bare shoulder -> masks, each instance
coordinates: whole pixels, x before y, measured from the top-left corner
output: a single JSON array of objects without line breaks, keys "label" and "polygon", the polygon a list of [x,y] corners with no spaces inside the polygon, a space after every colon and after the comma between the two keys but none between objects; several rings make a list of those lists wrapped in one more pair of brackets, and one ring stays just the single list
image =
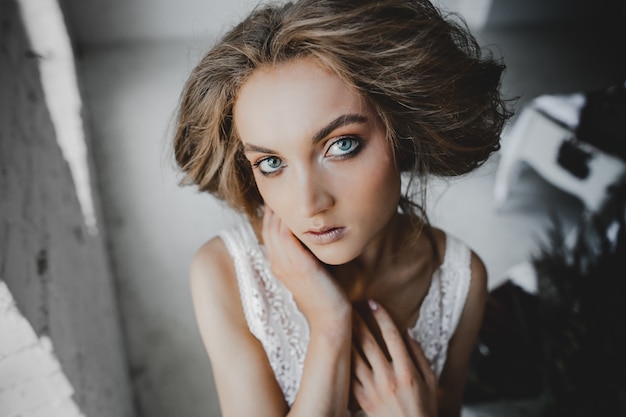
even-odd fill
[{"label": "bare shoulder", "polygon": [[[474,251],[470,249],[471,256],[470,263],[471,278],[470,289],[470,293],[469,297],[473,298],[475,297],[482,298],[483,302],[486,298],[487,292],[487,270],[482,260]],[[447,234],[443,230],[433,227],[432,231],[439,255],[442,261],[445,254],[446,248]]]},{"label": "bare shoulder", "polygon": [[222,239],[218,237],[214,237],[199,248],[192,260],[190,274],[190,286],[196,317],[201,329],[210,327],[215,331],[221,322],[233,324],[238,321],[240,325],[245,324],[235,272],[234,263]]},{"label": "bare shoulder", "polygon": [[487,283],[488,280],[486,267],[480,257],[471,249],[470,270],[471,275],[469,288],[460,321],[457,328],[457,333],[465,334],[468,340],[474,340],[477,334],[482,321],[484,309],[488,294]]},{"label": "bare shoulder", "polygon": [[[485,303],[488,293],[487,289],[488,277],[486,268],[481,258],[473,251],[471,251],[471,260],[470,262],[471,278],[470,288],[468,296],[468,302],[475,302],[481,304]],[[482,314],[482,308],[481,310],[481,316]]]},{"label": "bare shoulder", "polygon": [[191,264],[190,277],[190,281],[192,293],[210,288],[214,290],[225,290],[235,282],[235,271],[233,262],[227,249],[222,239],[218,237],[214,237],[200,247],[193,257]]},{"label": "bare shoulder", "polygon": [[445,394],[440,400],[440,416],[460,416],[464,388],[470,364],[470,357],[480,329],[487,296],[487,272],[484,264],[480,258],[475,252],[471,251],[470,269],[471,273],[470,286],[459,322],[449,343],[448,353],[443,372],[440,379],[440,384]]},{"label": "bare shoulder", "polygon": [[[474,251],[470,249],[470,283],[468,292],[459,324],[457,328],[457,333],[469,332],[471,334],[476,333],[481,322],[485,304],[488,295],[487,284],[487,270],[482,260]],[[447,233],[437,228],[432,228],[433,236],[442,262],[447,248]]]},{"label": "bare shoulder", "polygon": [[[250,332],[242,306],[234,262],[221,238],[216,237],[204,244],[196,253],[192,260],[190,278],[192,296],[197,324],[212,365],[212,369],[218,393],[222,415],[283,415],[287,406],[261,344]],[[250,382],[242,385],[241,380]],[[264,412],[259,414],[259,408]]]}]

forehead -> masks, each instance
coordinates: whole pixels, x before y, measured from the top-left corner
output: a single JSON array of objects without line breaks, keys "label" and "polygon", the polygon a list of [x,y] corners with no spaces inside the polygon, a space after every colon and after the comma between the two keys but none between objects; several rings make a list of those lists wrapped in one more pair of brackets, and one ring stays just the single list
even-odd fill
[{"label": "forehead", "polygon": [[239,136],[244,143],[251,142],[255,144],[271,142],[276,137],[300,138],[311,135],[322,126],[342,115],[355,113],[372,117],[372,111],[363,98],[350,86],[335,74],[317,63],[314,59],[303,58],[256,70],[242,86],[235,102],[234,111],[234,120]]}]

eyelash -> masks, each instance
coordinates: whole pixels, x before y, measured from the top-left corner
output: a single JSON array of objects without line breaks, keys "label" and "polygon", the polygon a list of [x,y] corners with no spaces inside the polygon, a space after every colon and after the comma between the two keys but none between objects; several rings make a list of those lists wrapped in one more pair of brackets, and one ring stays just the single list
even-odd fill
[{"label": "eyelash", "polygon": [[[333,141],[325,153],[325,155],[336,145],[340,142],[347,141],[351,141],[352,145],[350,149],[337,155],[331,155],[330,157],[341,160],[350,158],[356,155],[361,150],[362,144],[361,139],[355,136],[342,136]],[[268,156],[263,158],[262,158],[252,164],[253,169],[259,169],[259,172],[264,176],[269,177],[278,174],[285,165],[280,166],[273,171],[265,171],[261,168],[261,164],[270,160],[274,159],[282,161],[279,157],[273,156]]]},{"label": "eyelash", "polygon": [[336,139],[328,148],[326,154],[336,145],[340,142],[347,141],[351,141],[353,145],[350,149],[346,151],[342,151],[343,153],[333,156],[336,158],[345,159],[356,155],[360,149],[362,145],[360,138],[353,136],[343,136]]},{"label": "eyelash", "polygon": [[282,165],[274,171],[270,172],[266,172],[259,166],[263,163],[269,161],[267,160],[276,159],[282,161],[281,159],[275,156],[269,156],[261,159],[260,159],[252,164],[253,168],[255,169],[259,169],[259,171],[262,175],[267,176],[271,176],[276,174],[282,169]]}]

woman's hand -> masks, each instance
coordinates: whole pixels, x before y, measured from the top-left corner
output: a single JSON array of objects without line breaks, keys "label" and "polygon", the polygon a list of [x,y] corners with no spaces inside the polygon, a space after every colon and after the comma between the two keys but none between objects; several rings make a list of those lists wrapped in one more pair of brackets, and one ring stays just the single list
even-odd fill
[{"label": "woman's hand", "polygon": [[273,273],[289,290],[293,295],[299,308],[310,323],[329,318],[338,317],[349,320],[351,307],[343,291],[327,271],[321,262],[310,253],[275,213],[269,207],[265,206],[262,235]]},{"label": "woman's hand", "polygon": [[353,367],[352,392],[360,407],[371,417],[435,417],[437,413],[437,380],[419,344],[406,334],[401,335],[388,313],[377,303],[369,301],[372,313],[380,329],[382,338],[387,349],[390,359],[386,355],[361,317],[356,313],[354,326],[355,340],[359,349],[353,347]]}]

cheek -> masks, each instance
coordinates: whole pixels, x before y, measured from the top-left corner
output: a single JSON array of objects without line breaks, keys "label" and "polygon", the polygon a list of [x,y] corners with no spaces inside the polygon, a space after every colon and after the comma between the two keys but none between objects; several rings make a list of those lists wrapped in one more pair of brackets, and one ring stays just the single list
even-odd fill
[{"label": "cheek", "polygon": [[[348,180],[343,182],[343,186],[340,187],[339,200],[342,207],[349,207],[349,210],[360,217],[375,219],[381,219],[386,218],[396,212],[399,201],[401,184],[400,181],[400,176],[395,170],[391,169],[386,164],[377,169],[370,168],[353,171]],[[379,165],[382,160],[378,159]]]},{"label": "cheek", "polygon": [[374,172],[367,178],[368,190],[368,195],[371,196],[371,204],[381,210],[386,211],[390,210],[395,211],[400,195],[400,176],[397,171],[389,169],[382,169],[378,172]]},{"label": "cheek", "polygon": [[386,205],[385,203],[392,205],[397,204],[400,194],[401,181],[399,172],[396,168],[392,157],[382,146],[371,153],[369,157],[362,160],[363,166],[359,169],[360,175],[357,184],[362,184],[362,187],[355,187],[354,191],[360,194],[362,199],[368,199],[369,204],[376,206]]},{"label": "cheek", "polygon": [[284,210],[290,206],[290,195],[291,193],[281,187],[281,182],[274,178],[269,180],[260,174],[255,173],[255,179],[257,186],[257,188],[263,200],[264,204],[268,206],[283,220],[287,214]]}]

